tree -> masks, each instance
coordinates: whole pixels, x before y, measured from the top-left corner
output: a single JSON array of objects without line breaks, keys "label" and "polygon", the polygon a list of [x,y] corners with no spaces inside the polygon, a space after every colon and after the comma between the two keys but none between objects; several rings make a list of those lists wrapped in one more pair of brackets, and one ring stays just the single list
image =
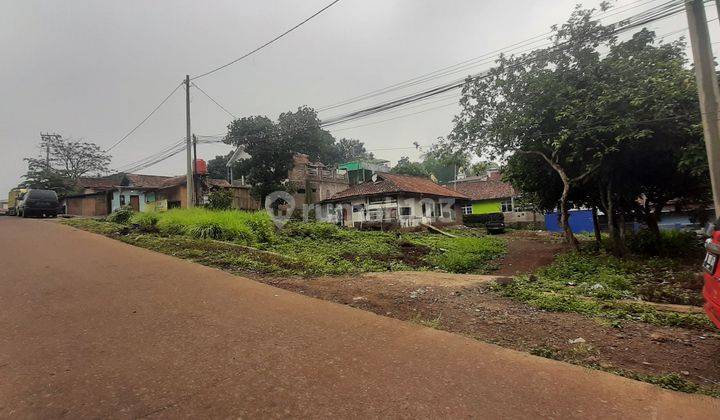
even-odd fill
[{"label": "tree", "polygon": [[338,153],[339,162],[342,163],[358,160],[370,160],[374,159],[373,153],[369,152],[365,149],[364,143],[356,139],[343,138],[337,141],[336,146]]},{"label": "tree", "polygon": [[38,157],[24,159],[28,164],[28,170],[24,176],[25,180],[22,185],[29,188],[51,189],[56,191],[59,196],[63,196],[75,189],[77,179],[86,175],[98,175],[108,172],[111,156],[94,143],[81,141],[74,141],[57,136],[43,138],[39,146],[41,153]]},{"label": "tree", "polygon": [[[253,192],[257,197],[262,198],[273,191],[284,188],[282,182],[287,178],[287,174],[292,165],[292,153],[286,137],[279,136],[275,123],[267,117],[261,116],[251,116],[234,120],[228,127],[228,133],[225,139],[226,143],[231,144],[235,147],[243,145],[247,153],[252,156],[248,159],[237,162],[234,167],[235,173],[244,174],[246,178],[253,186]],[[213,166],[219,166],[216,161]]]},{"label": "tree", "polygon": [[402,156],[399,160],[397,164],[391,170],[392,173],[414,176],[428,177],[431,176],[423,164],[419,162],[411,162],[407,156]]},{"label": "tree", "polygon": [[[244,117],[233,121],[228,127],[228,133],[224,141],[236,147],[242,144],[251,158],[237,162],[233,167],[234,173],[244,175],[253,188],[253,194],[262,199],[273,191],[286,189],[284,183],[293,164],[293,153],[307,154],[311,160],[331,165],[339,163],[341,159],[341,150],[330,133],[320,127],[320,122],[315,111],[308,107],[301,107],[295,112],[286,112],[279,115],[277,123],[265,116]],[[227,158],[220,156],[210,161],[209,165],[216,172],[227,163]]]},{"label": "tree", "polygon": [[[697,126],[697,102],[692,74],[686,69],[682,43],[654,45],[654,33],[644,30],[637,33],[629,41],[617,43],[613,26],[604,26],[592,19],[593,11],[576,8],[565,25],[553,28],[553,46],[516,57],[502,57],[487,76],[470,78],[464,86],[461,101],[462,111],[455,119],[455,126],[450,138],[459,149],[472,149],[492,157],[511,157],[508,175],[515,185],[536,193],[543,206],[548,206],[556,193],[566,240],[578,249],[578,243],[568,225],[570,201],[602,206],[608,216],[611,235],[622,254],[624,217],[632,213],[640,196],[661,208],[670,195],[659,195],[658,191],[665,191],[676,197],[686,193],[671,186],[685,176],[677,170],[679,161],[665,159],[674,156],[681,160],[684,150],[699,141]],[[552,170],[553,176],[537,177],[544,171],[536,165],[543,162]],[[652,176],[643,176],[646,167],[659,171]],[[525,170],[518,167],[519,162],[531,163],[531,168]],[[556,191],[557,179],[562,189]]]},{"label": "tree", "polygon": [[218,155],[216,156],[208,162],[208,169],[207,173],[210,178],[217,179],[226,179],[228,174],[227,167],[227,163],[234,152],[231,152],[226,155]]}]

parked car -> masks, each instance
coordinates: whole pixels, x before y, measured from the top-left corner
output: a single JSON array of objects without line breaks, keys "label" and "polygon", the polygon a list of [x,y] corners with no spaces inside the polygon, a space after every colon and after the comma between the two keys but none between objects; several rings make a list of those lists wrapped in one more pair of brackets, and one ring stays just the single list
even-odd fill
[{"label": "parked car", "polygon": [[59,201],[56,193],[52,190],[30,189],[24,195],[21,201],[18,201],[18,215],[25,218],[31,216],[57,217],[59,206]]},{"label": "parked car", "polygon": [[720,329],[720,271],[718,268],[718,261],[720,254],[720,218],[714,223],[709,225],[705,233],[710,237],[705,241],[706,255],[703,261],[704,281],[703,294],[705,301],[704,309],[707,315],[716,326]]},{"label": "parked car", "polygon": [[500,220],[492,220],[487,222],[486,221],[485,227],[486,229],[489,234],[496,234],[503,233],[505,230],[505,225],[504,221]]}]

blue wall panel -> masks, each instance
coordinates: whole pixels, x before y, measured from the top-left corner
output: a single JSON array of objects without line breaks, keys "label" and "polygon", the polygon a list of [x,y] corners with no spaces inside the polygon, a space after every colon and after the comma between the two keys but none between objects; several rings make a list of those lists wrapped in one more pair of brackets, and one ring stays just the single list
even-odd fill
[{"label": "blue wall panel", "polygon": [[[574,233],[593,232],[594,228],[593,219],[591,210],[578,210],[574,211],[570,211],[570,215],[569,222],[571,229]],[[545,215],[545,219],[546,229],[553,232],[562,232],[559,222],[558,212],[550,213]]]}]

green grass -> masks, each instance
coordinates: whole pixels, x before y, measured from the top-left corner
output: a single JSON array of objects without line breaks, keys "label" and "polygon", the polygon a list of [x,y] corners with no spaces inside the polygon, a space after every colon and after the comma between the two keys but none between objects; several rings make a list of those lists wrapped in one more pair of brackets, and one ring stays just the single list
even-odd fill
[{"label": "green grass", "polygon": [[[682,270],[667,260],[621,260],[602,254],[568,253],[558,257],[554,263],[537,271],[534,276],[518,276],[512,284],[492,286],[503,295],[526,303],[540,309],[558,312],[573,312],[608,320],[613,325],[617,325],[626,320],[640,321],[663,326],[674,326],[697,329],[711,329],[712,325],[703,314],[666,312],[642,303],[638,298],[648,299],[648,290],[656,289],[665,290],[664,300],[673,303],[694,303],[700,298],[698,292],[671,285],[657,285],[669,276],[668,270]],[[695,299],[689,299],[689,295],[696,295]]]},{"label": "green grass", "polygon": [[[290,223],[277,232],[265,213],[248,213],[233,211],[210,211],[202,209],[172,210],[165,213],[134,214],[127,224],[80,219],[70,219],[66,223],[87,230],[119,238],[126,242],[219,267],[228,266],[238,270],[245,268],[252,272],[291,274],[305,276],[340,275],[375,271],[438,270],[453,272],[485,273],[494,268],[494,261],[505,253],[505,242],[499,238],[486,236],[480,237],[471,236],[452,238],[427,233],[399,234],[392,232],[364,231],[341,229],[334,225],[325,223]],[[232,242],[279,254],[283,257],[282,261],[252,260],[256,255],[235,252],[201,257],[195,254],[207,248],[209,239]]]}]

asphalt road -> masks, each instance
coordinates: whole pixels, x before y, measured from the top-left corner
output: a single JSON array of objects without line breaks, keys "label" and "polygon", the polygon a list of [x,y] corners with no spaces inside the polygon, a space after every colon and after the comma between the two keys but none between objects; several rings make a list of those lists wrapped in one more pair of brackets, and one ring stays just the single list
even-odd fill
[{"label": "asphalt road", "polygon": [[407,323],[277,289],[236,276],[47,221],[0,216],[0,418],[177,417],[341,417],[610,418],[719,418],[720,402],[710,398],[667,391],[654,386],[505,349],[468,338]]}]

